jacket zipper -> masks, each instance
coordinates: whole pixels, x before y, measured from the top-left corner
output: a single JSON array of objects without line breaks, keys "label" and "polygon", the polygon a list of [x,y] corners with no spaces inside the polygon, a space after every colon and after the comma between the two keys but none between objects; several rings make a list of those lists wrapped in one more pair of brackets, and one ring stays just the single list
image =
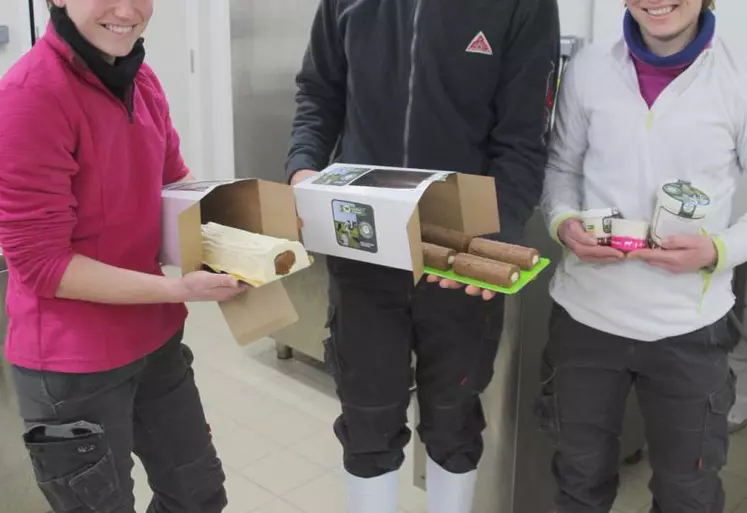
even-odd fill
[{"label": "jacket zipper", "polygon": [[409,150],[411,126],[411,121],[414,95],[415,75],[415,60],[417,52],[418,37],[419,21],[423,2],[426,0],[415,0],[415,9],[413,21],[413,35],[410,50],[410,70],[408,86],[408,100],[405,117],[403,140],[403,167],[407,168],[409,165]]},{"label": "jacket zipper", "polygon": [[81,71],[85,80],[87,81],[93,86],[101,90],[123,107],[130,123],[130,124],[134,124],[134,93],[135,83],[131,84],[126,91],[123,100],[117,97],[105,86],[101,82],[88,68],[82,67]]},{"label": "jacket zipper", "polygon": [[126,91],[124,97],[124,101],[128,116],[130,124],[134,124],[134,84],[129,86]]}]

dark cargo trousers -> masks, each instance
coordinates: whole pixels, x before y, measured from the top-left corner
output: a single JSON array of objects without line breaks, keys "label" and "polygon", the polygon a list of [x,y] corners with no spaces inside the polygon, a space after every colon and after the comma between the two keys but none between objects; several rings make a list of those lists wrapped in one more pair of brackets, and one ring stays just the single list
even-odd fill
[{"label": "dark cargo trousers", "polygon": [[158,351],[128,366],[107,372],[88,374],[63,374],[14,368],[13,373],[21,411],[26,427],[24,438],[38,483],[55,513],[135,513],[132,476],[132,451],[142,460],[154,495],[146,513],[219,513],[227,504],[222,467],[212,443],[191,368],[191,353],[181,342],[181,331]]},{"label": "dark cargo trousers", "polygon": [[724,493],[719,473],[726,462],[728,448],[727,415],[735,399],[734,377],[729,368],[727,356],[732,344],[725,319],[695,332],[654,342],[638,342],[598,331],[573,320],[566,311],[556,305],[550,323],[550,338],[544,355],[542,372],[543,390],[537,404],[543,427],[552,435],[556,450],[551,468],[559,487],[556,503],[558,513],[606,513],[611,510],[618,487],[619,444],[627,395],[634,386],[644,420],[653,476],[649,484],[654,499],[651,511],[655,513],[722,513],[724,506]]},{"label": "dark cargo trousers", "polygon": [[503,299],[499,297],[487,302],[478,297],[467,296],[463,289],[448,290],[422,280],[418,286],[413,286],[412,273],[332,257],[328,261],[330,276],[330,332],[327,359],[332,366],[343,411],[335,424],[335,432],[343,447],[345,468],[350,474],[364,478],[374,477],[399,469],[404,459],[403,449],[410,441],[411,433],[406,424],[410,394],[412,353],[416,355],[416,378],[420,419],[418,432],[431,458],[451,473],[465,473],[475,469],[483,451],[482,433],[485,423],[479,395],[491,381],[503,320]]}]

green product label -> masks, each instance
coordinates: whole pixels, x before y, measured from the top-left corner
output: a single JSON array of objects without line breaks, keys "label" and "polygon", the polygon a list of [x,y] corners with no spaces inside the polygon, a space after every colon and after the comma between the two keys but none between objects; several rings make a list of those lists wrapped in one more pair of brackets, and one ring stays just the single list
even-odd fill
[{"label": "green product label", "polygon": [[347,201],[333,200],[332,204],[335,234],[337,242],[341,246],[373,253],[378,251],[373,208],[368,205]]}]

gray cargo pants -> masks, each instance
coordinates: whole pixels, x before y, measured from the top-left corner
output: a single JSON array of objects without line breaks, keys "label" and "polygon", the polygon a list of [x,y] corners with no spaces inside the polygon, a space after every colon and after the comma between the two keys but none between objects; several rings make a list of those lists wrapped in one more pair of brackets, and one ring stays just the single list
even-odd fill
[{"label": "gray cargo pants", "polygon": [[551,468],[559,488],[556,503],[558,513],[608,513],[611,509],[619,486],[618,468],[621,432],[627,396],[634,385],[644,420],[653,475],[649,485],[653,495],[652,513],[722,513],[724,506],[724,493],[719,473],[726,462],[728,448],[727,415],[735,399],[734,378],[728,366],[728,354],[733,343],[725,319],[695,332],[655,342],[639,342],[601,332],[573,320],[566,311],[556,305],[550,323],[550,335],[542,366],[542,393],[538,400],[537,411],[544,429],[552,436],[556,451]]},{"label": "gray cargo pants", "polygon": [[67,374],[34,371],[15,367],[13,372],[21,413],[27,427],[23,436],[39,486],[56,513],[134,513],[133,481],[130,474],[133,466],[132,451],[142,460],[154,495],[146,513],[219,513],[227,504],[222,466],[213,446],[191,369],[191,352],[181,344],[181,331],[159,350],[132,364],[112,371],[89,374]]}]

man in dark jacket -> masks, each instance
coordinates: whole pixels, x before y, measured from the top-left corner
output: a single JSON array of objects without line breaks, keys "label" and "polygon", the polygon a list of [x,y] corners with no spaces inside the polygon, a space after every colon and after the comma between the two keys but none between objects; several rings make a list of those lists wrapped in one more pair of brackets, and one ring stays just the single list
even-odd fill
[{"label": "man in dark jacket", "polygon": [[[330,159],[346,163],[448,170],[496,177],[501,233],[485,235],[516,243],[538,201],[544,176],[547,131],[555,90],[559,53],[558,0],[321,0],[306,54],[298,78],[297,108],[287,166],[291,183],[296,184],[329,165]],[[474,492],[475,470],[483,451],[482,433],[485,423],[479,396],[490,382],[503,324],[503,299],[469,288],[466,294],[452,284],[425,280],[413,287],[411,272],[329,257],[331,339],[328,347],[343,411],[334,428],[344,448],[344,463],[349,479],[351,513],[392,513],[396,512],[397,476],[411,432],[407,427],[411,356],[415,352],[420,417],[419,434],[428,449],[427,478],[429,512],[470,513]]]}]

